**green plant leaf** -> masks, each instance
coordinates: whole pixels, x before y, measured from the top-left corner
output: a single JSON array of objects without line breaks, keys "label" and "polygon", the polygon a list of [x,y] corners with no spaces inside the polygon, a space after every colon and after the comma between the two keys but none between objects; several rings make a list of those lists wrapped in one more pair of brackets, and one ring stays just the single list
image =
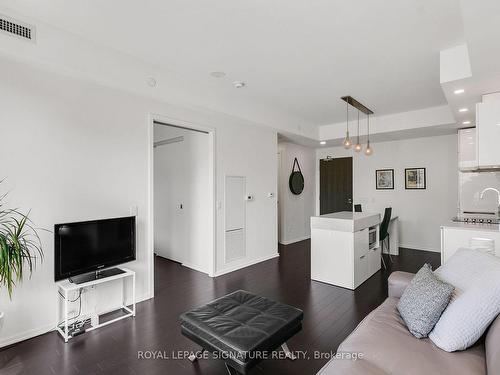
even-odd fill
[{"label": "green plant leaf", "polygon": [[0,195],[0,287],[4,286],[6,288],[10,298],[12,298],[13,290],[17,283],[22,282],[26,270],[31,278],[38,256],[42,262],[44,255],[39,235],[37,231],[29,217],[30,211],[26,214],[22,213],[19,209],[6,209],[3,202],[7,194]]}]

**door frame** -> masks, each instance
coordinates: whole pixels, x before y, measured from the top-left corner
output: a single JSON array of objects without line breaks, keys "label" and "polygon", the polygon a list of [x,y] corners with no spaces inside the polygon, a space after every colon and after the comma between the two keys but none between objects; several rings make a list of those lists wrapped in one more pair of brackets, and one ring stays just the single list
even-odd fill
[{"label": "door frame", "polygon": [[207,247],[211,253],[208,266],[208,274],[211,278],[215,276],[216,259],[216,211],[215,207],[216,201],[216,150],[215,145],[216,129],[208,126],[154,113],[150,113],[147,118],[148,130],[148,219],[146,234],[147,239],[146,242],[150,275],[149,284],[152,298],[154,295],[154,146],[154,124],[158,123],[187,129],[207,133],[209,145],[209,152],[208,156],[209,166],[209,181],[208,185],[209,197],[209,226],[210,240]]},{"label": "door frame", "polygon": [[281,199],[283,198],[283,193],[282,189],[281,184],[283,180],[282,171],[282,152],[280,149],[277,153],[277,165],[278,169],[277,174],[277,195],[276,199],[277,205],[277,219],[278,243],[281,243],[282,237],[283,237],[281,231],[283,218],[284,218]]}]

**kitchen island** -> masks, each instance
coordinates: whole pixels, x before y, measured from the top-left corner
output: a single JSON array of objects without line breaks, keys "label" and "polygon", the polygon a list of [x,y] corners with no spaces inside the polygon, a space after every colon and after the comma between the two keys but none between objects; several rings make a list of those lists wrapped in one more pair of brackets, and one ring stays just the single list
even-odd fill
[{"label": "kitchen island", "polygon": [[380,214],[353,212],[338,212],[335,213],[311,217],[311,279],[314,280],[350,289],[356,288],[381,268],[381,260],[379,234]]}]

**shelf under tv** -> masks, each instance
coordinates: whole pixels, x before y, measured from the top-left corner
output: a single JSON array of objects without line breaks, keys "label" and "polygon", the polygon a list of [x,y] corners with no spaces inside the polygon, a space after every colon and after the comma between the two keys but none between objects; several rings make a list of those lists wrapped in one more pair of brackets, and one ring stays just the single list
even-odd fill
[{"label": "shelf under tv", "polygon": [[[56,328],[63,338],[65,342],[78,335],[101,327],[129,317],[135,317],[136,308],[135,305],[135,272],[126,268],[117,268],[118,271],[114,270],[107,273],[103,270],[99,272],[98,277],[90,280],[79,283],[75,283],[67,279],[56,283],[58,288],[59,302],[59,323]],[[93,288],[98,285],[107,283],[118,280],[122,280],[122,286],[123,296],[121,305],[112,310],[97,314],[97,322],[92,322],[88,314],[83,314],[76,319],[68,316],[70,303],[79,303],[78,299],[82,298],[83,290],[89,288]],[[131,299],[127,305],[126,300],[126,285],[128,280],[131,284]],[[70,299],[70,294],[78,292],[77,298],[73,295]]]}]

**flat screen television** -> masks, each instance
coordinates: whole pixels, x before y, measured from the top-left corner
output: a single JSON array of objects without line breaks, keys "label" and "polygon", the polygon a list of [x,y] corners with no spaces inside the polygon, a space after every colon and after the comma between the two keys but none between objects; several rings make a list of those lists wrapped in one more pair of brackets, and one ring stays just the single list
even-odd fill
[{"label": "flat screen television", "polygon": [[[74,279],[76,283],[85,282],[99,277],[99,270],[126,262],[136,260],[136,244],[135,235],[136,229],[135,216],[90,221],[58,224],[54,225],[55,259],[55,281],[68,278]],[[104,272],[101,277],[110,276]],[[76,277],[84,274],[88,277]]]}]

